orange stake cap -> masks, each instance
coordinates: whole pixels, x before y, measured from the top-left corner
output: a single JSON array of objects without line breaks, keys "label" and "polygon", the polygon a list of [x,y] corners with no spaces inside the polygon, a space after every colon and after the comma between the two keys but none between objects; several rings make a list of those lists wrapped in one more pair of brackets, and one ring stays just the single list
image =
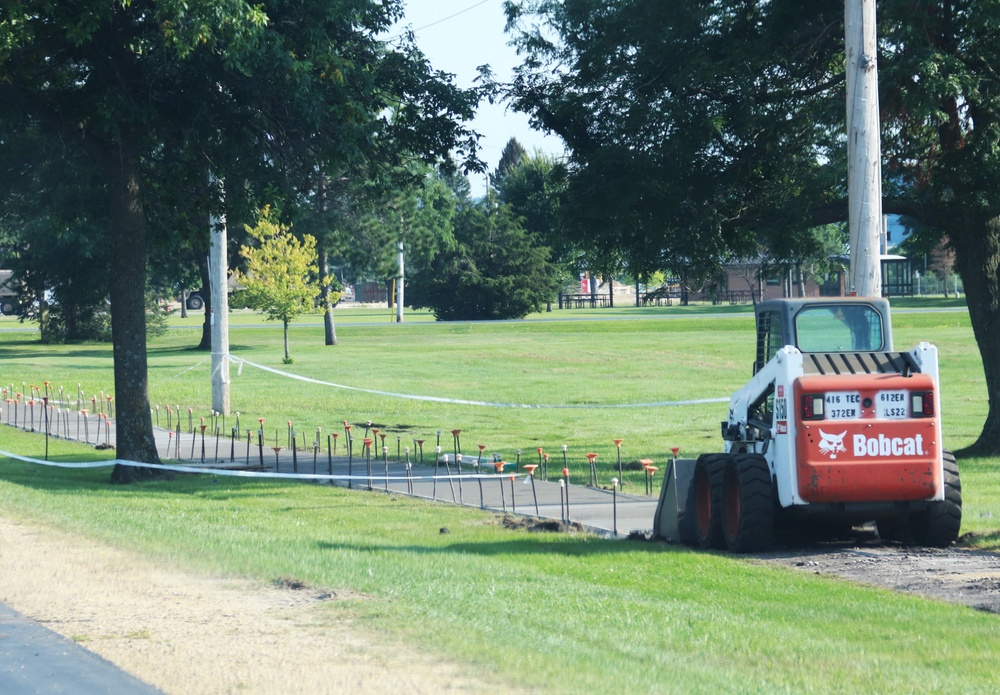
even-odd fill
[{"label": "orange stake cap", "polygon": [[620,438],[618,439],[614,439],[612,440],[616,447],[616,448],[620,448],[621,445],[624,440]]},{"label": "orange stake cap", "polygon": [[587,453],[586,456],[587,460],[592,463],[593,462],[598,458],[598,454],[594,453]]}]

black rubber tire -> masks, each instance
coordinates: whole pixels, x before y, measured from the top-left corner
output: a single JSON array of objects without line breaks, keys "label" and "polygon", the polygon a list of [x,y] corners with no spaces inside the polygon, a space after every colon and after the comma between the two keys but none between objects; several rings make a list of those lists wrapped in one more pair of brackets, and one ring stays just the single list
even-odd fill
[{"label": "black rubber tire", "polygon": [[204,301],[200,294],[193,294],[188,296],[187,301],[187,309],[195,311],[201,310],[204,306]]},{"label": "black rubber tire", "polygon": [[696,463],[693,477],[688,493],[684,516],[685,527],[691,531],[684,534],[692,539],[692,544],[704,549],[722,549],[725,545],[722,530],[722,486],[726,465],[730,458],[728,454],[706,454],[699,457]]},{"label": "black rubber tire", "polygon": [[929,547],[946,547],[957,541],[960,531],[962,514],[961,483],[956,460],[952,452],[945,450],[943,454],[944,481],[945,491],[944,500],[932,504],[928,509],[905,516],[889,518],[877,521],[879,536],[884,539],[898,542],[907,545]]},{"label": "black rubber tire", "polygon": [[0,312],[4,315],[15,315],[17,307],[13,301],[5,300],[0,303]]},{"label": "black rubber tire", "polygon": [[943,454],[945,495],[942,501],[934,504],[927,510],[910,517],[910,529],[916,545],[931,547],[945,547],[954,543],[959,537],[962,515],[961,483],[956,459],[950,451],[945,450]]},{"label": "black rubber tire", "polygon": [[910,517],[907,515],[877,519],[876,524],[879,536],[882,540],[899,542],[905,545],[915,545],[910,526]]},{"label": "black rubber tire", "polygon": [[723,484],[723,533],[726,546],[731,552],[739,553],[755,552],[770,547],[773,537],[775,494],[769,467],[765,458],[757,454],[739,454],[727,463]]}]

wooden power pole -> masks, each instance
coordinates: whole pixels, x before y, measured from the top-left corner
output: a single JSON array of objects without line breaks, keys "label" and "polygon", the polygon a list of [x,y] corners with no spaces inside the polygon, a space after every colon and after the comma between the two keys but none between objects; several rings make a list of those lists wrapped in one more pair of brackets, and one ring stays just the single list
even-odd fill
[{"label": "wooden power pole", "polygon": [[397,287],[397,300],[396,321],[400,323],[404,322],[404,284],[405,280],[404,265],[404,245],[402,241],[398,241],[398,255],[399,275]]},{"label": "wooden power pole", "polygon": [[848,290],[864,297],[880,297],[882,293],[880,242],[882,228],[880,147],[875,0],[845,0],[845,26],[847,113],[850,268]]},{"label": "wooden power pole", "polygon": [[[212,395],[212,411],[225,415],[230,414],[230,391],[228,301],[228,262],[227,251],[228,239],[225,216],[217,217],[213,215],[210,219],[210,245],[208,263],[210,280],[211,302],[211,310],[210,325],[211,329]],[[212,183],[218,186],[220,192],[224,190],[222,182],[213,179]]]}]

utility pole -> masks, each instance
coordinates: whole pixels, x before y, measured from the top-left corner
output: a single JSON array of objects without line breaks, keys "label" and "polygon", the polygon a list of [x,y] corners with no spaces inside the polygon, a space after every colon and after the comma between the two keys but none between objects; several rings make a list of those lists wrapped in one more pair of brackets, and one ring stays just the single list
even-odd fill
[{"label": "utility pole", "polygon": [[[211,310],[210,325],[211,329],[212,393],[212,410],[225,415],[230,414],[230,391],[228,301],[228,285],[227,230],[225,217],[212,215],[209,219],[210,227],[210,245],[208,262],[211,296]],[[211,185],[220,192],[220,203],[224,198],[224,183],[211,176]]]},{"label": "utility pole", "polygon": [[397,314],[396,318],[398,323],[402,323],[404,319],[404,310],[403,306],[404,302],[404,246],[402,241],[398,241],[398,248],[399,276],[397,286]]},{"label": "utility pole", "polygon": [[880,297],[882,293],[880,242],[882,223],[881,200],[881,177],[875,0],[845,0],[845,29],[847,112],[850,268],[848,290],[863,297]]}]

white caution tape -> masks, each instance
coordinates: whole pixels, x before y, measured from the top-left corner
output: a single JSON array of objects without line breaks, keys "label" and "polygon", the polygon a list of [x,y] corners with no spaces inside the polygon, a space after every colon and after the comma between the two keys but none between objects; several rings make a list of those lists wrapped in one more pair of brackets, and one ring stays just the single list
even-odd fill
[{"label": "white caution tape", "polygon": [[302,376],[249,361],[230,354],[228,359],[239,364],[238,375],[242,375],[242,369],[244,364],[281,376],[309,383],[341,389],[395,398],[458,405],[505,408],[528,409],[609,409],[642,408],[697,405],[730,402],[729,398],[696,399],[625,404],[581,404],[537,405],[491,402],[405,394],[362,388],[325,381]]},{"label": "white caution tape", "polygon": [[0,450],[0,456],[28,463],[60,468],[75,469],[90,469],[103,468],[119,465],[184,473],[207,474],[222,476],[302,480],[396,482],[428,480],[507,480],[511,477],[520,478],[523,474],[477,474],[410,476],[309,474],[305,473],[283,473],[275,471],[255,471],[224,469],[195,466],[159,464],[152,464],[121,459],[87,462],[57,462],[22,456],[9,452]]},{"label": "white caution tape", "polygon": [[165,382],[170,380],[175,379],[197,368],[206,363],[207,360],[202,360],[194,365],[183,370],[175,375],[166,377],[153,384],[150,385],[150,388],[156,387]]},{"label": "white caution tape", "polygon": [[111,466],[120,463],[127,465],[135,462],[129,462],[117,459],[112,460],[89,462],[56,462],[22,456],[4,451],[0,451],[0,456],[17,460],[29,463],[54,467],[78,469],[91,469]]}]

